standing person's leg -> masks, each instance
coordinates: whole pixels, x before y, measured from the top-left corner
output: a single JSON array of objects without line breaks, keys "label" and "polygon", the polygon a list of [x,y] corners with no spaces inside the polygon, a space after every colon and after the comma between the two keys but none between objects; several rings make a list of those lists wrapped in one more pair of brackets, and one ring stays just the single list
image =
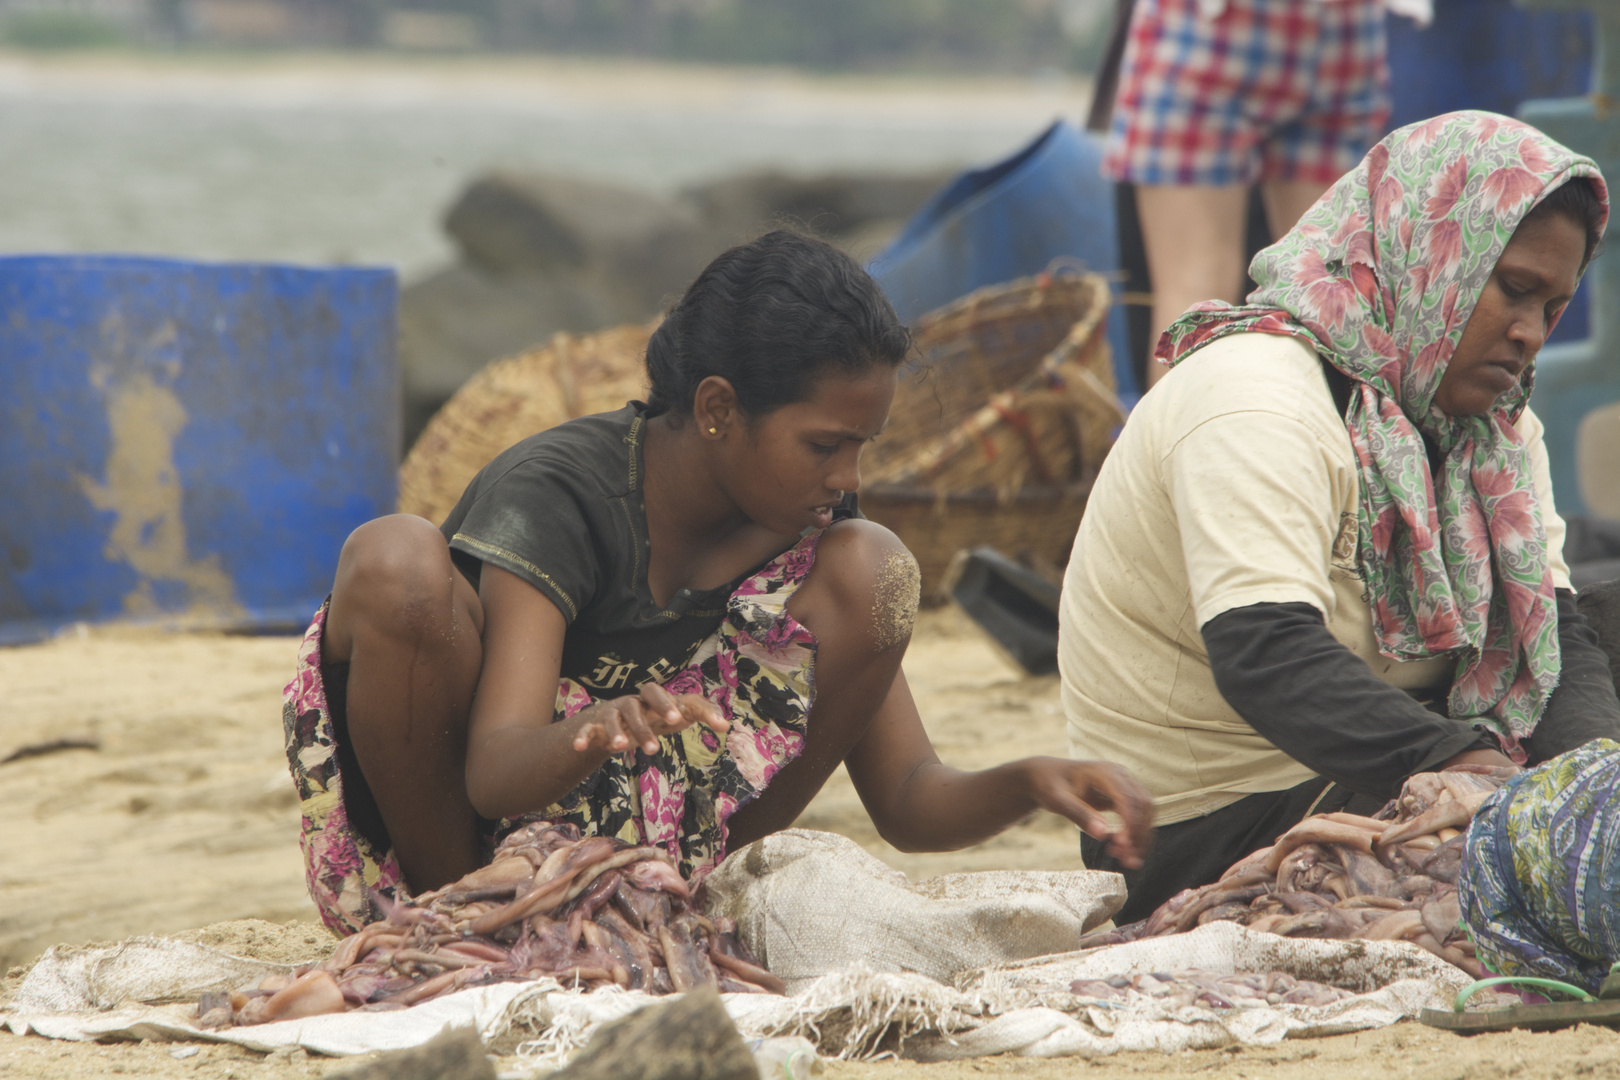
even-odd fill
[{"label": "standing person's leg", "polygon": [[1266,210],[1267,221],[1273,237],[1279,238],[1289,231],[1331,185],[1331,180],[1310,179],[1306,180],[1268,180],[1261,185],[1261,192]]},{"label": "standing person's leg", "polygon": [[1240,301],[1244,278],[1245,212],[1248,186],[1260,177],[1259,143],[1265,131],[1252,121],[1249,97],[1256,92],[1257,69],[1267,64],[1268,39],[1255,36],[1265,27],[1251,0],[1232,0],[1217,18],[1202,13],[1198,0],[1139,0],[1133,14],[1103,167],[1106,176],[1136,185],[1137,205],[1154,298],[1146,381],[1150,387],[1166,370],[1150,358],[1161,332],[1192,304],[1209,300]]},{"label": "standing person's leg", "polygon": [[323,665],[349,665],[343,712],[350,744],[381,816],[399,864],[413,893],[438,887],[476,868],[480,862],[477,816],[466,793],[464,771],[468,717],[482,662],[482,609],[475,589],[453,565],[444,536],[426,519],[399,514],[366,523],[349,536],[340,558],[322,645]]},{"label": "standing person's leg", "polygon": [[1153,287],[1152,322],[1146,382],[1151,387],[1168,369],[1152,360],[1151,353],[1163,331],[1192,304],[1207,300],[1240,301],[1244,277],[1244,242],[1247,189],[1242,185],[1199,186],[1183,185],[1138,185],[1136,191],[1142,233]]},{"label": "standing person's leg", "polygon": [[1262,190],[1272,234],[1279,237],[1294,226],[1332,184],[1357,165],[1373,143],[1384,134],[1390,110],[1385,11],[1381,0],[1343,0],[1317,6],[1311,11],[1308,32],[1299,36],[1295,63],[1280,81],[1270,107],[1255,115],[1270,130],[1261,149]]}]

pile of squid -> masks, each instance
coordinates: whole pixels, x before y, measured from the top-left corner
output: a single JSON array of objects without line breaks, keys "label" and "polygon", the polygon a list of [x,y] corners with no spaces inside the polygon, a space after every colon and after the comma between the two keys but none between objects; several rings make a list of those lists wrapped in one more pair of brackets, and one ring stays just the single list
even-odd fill
[{"label": "pile of squid", "polygon": [[1253,929],[1291,937],[1411,941],[1478,978],[1486,975],[1463,928],[1455,885],[1460,868],[1465,831],[1474,813],[1517,769],[1457,765],[1444,771],[1413,775],[1398,796],[1372,818],[1343,813],[1313,814],[1280,836],[1273,846],[1255,852],[1231,866],[1217,882],[1176,894],[1143,920],[1082,938],[1082,949],[1183,932],[1214,921],[1233,921]]},{"label": "pile of squid", "polygon": [[1070,985],[1071,992],[1089,1002],[1117,1008],[1129,1003],[1133,995],[1146,997],[1167,1008],[1200,1007],[1220,1010],[1261,1005],[1286,1004],[1312,1006],[1326,1005],[1354,996],[1354,992],[1296,977],[1284,972],[1217,974],[1193,969],[1171,973],[1148,973],[1112,976],[1105,979],[1076,979]]},{"label": "pile of squid", "polygon": [[397,903],[381,902],[387,917],[346,938],[326,961],[268,978],[250,990],[204,996],[197,1009],[202,1027],[246,1025],[354,1010],[381,1011],[405,1008],[463,988],[503,981],[550,976],[570,988],[621,987],[661,995],[707,985],[725,992],[783,993],[786,988],[748,953],[730,919],[710,920],[692,906],[689,886],[662,851],[606,837],[582,838],[575,826],[537,822],[515,831],[498,846],[491,863],[440,889]]}]

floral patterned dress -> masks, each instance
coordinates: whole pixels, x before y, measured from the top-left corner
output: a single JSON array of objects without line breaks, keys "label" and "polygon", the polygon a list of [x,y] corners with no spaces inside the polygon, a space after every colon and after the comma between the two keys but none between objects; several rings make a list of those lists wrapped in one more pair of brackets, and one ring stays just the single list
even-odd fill
[{"label": "floral patterned dress", "polygon": [[[1593,183],[1606,208],[1608,195],[1597,165],[1519,121],[1491,113],[1468,111],[1448,114],[1392,132],[1330,189],[1287,235],[1256,256],[1249,270],[1258,287],[1241,308],[1214,301],[1196,305],[1165,331],[1156,355],[1168,364],[1186,363],[1207,343],[1234,332],[1262,332],[1298,337],[1357,385],[1344,419],[1361,472],[1357,562],[1370,595],[1375,630],[1382,655],[1405,661],[1451,654],[1457,661],[1448,714],[1489,726],[1514,761],[1526,760],[1519,740],[1530,734],[1558,681],[1561,663],[1548,547],[1523,442],[1513,425],[1528,403],[1533,369],[1485,415],[1449,417],[1434,404],[1436,392],[1481,292],[1520,222],[1545,195],[1577,176]],[[1445,460],[1431,476],[1424,435],[1434,440]]]},{"label": "floral patterned dress", "polygon": [[[667,850],[687,879],[701,879],[726,856],[726,820],[763,791],[780,769],[802,752],[814,693],[815,637],[785,610],[789,600],[810,573],[822,533],[817,531],[777,557],[735,589],[719,629],[664,686],[673,694],[700,693],[719,706],[732,725],[723,738],[701,725],[661,738],[657,754],[636,749],[611,758],[554,806],[523,818],[501,821],[486,839],[491,846],[517,826],[539,819],[574,823],[587,835],[606,835]],[[308,887],[325,923],[339,933],[351,933],[383,916],[376,898],[405,895],[404,877],[391,850],[378,850],[349,823],[335,748],[335,735],[321,670],[321,642],[328,610],[324,604],[304,636],[295,675],[285,689],[283,718],[288,756],[302,811],[301,841]],[[576,682],[564,678],[557,694],[556,717],[566,719],[595,700]]]}]

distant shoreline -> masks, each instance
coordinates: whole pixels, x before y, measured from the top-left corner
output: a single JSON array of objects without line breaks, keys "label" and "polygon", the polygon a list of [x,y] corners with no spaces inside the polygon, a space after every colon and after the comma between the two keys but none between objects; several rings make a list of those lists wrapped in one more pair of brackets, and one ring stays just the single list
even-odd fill
[{"label": "distant shoreline", "polygon": [[550,172],[661,192],[752,169],[811,175],[839,172],[934,174],[993,163],[1025,145],[1058,116],[1078,123],[1090,98],[1081,79],[879,76],[509,55],[405,56],[368,53],[166,53],[114,50],[82,53],[0,52],[0,142],[10,156],[0,175],[0,253],[122,252],[198,259],[393,265],[409,280],[434,272],[457,257],[438,220],[468,179],[497,168]]},{"label": "distant shoreline", "polygon": [[875,113],[913,120],[931,114],[956,116],[1082,116],[1090,101],[1091,78],[1056,71],[1024,78],[994,74],[824,73],[778,67],[734,67],[608,58],[480,53],[422,55],[313,51],[248,51],[166,52],[118,49],[60,53],[0,49],[0,98],[101,98],[108,94],[132,94],[144,98],[198,100],[226,96],[242,104],[283,105],[341,102],[352,105],[448,102],[525,109],[561,101],[670,108],[837,113],[854,108],[869,121]]}]

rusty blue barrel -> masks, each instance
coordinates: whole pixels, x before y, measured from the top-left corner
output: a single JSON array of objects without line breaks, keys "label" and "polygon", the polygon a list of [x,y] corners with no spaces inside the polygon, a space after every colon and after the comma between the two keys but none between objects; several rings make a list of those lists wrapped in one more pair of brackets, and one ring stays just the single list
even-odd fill
[{"label": "rusty blue barrel", "polygon": [[397,283],[392,270],[202,263],[139,257],[0,257],[0,580],[0,644],[34,640],[72,624],[119,619],[175,625],[251,629],[301,627],[330,588],[341,542],[356,525],[394,508],[400,432],[399,383],[395,354]]}]

